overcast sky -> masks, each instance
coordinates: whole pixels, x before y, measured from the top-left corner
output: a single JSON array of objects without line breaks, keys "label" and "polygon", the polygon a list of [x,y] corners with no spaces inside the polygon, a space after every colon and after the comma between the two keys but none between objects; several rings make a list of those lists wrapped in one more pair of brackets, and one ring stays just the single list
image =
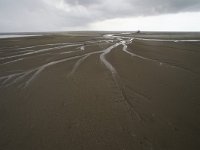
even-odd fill
[{"label": "overcast sky", "polygon": [[4,32],[43,31],[84,30],[136,30],[167,31],[200,31],[200,0],[0,0],[0,32]]}]

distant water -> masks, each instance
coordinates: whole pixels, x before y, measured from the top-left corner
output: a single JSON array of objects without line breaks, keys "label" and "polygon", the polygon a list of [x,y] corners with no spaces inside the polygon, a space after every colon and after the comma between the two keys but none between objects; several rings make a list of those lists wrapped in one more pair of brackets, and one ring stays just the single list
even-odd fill
[{"label": "distant water", "polygon": [[0,35],[0,37],[1,39],[6,38],[10,38],[21,37],[25,37],[38,36],[43,36],[41,35],[19,35],[15,34],[11,35],[10,34],[8,35]]}]

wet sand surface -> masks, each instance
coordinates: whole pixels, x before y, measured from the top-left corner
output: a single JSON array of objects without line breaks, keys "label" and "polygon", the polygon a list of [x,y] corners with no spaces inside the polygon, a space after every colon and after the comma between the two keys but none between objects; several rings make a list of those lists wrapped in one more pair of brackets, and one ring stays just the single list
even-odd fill
[{"label": "wet sand surface", "polygon": [[200,149],[200,45],[200,36],[176,33],[172,33],[167,36],[163,33],[140,34],[128,33],[127,34],[115,33],[96,32],[91,33],[50,34],[36,37],[27,37],[4,39],[0,39],[0,149],[5,150],[58,150],[177,150]]}]

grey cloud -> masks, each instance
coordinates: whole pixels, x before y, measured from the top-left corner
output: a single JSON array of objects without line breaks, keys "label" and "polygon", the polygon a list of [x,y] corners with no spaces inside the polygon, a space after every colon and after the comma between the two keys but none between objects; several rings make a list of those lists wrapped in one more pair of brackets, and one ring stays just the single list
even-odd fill
[{"label": "grey cloud", "polygon": [[104,1],[101,3],[97,5],[99,5],[97,9],[98,10],[99,10],[106,15],[105,16],[117,17],[124,16],[144,16],[161,14],[166,13],[172,13],[190,11],[196,11],[200,10],[200,1],[198,0],[116,0],[111,3],[109,2],[111,1]]},{"label": "grey cloud", "polygon": [[67,3],[73,5],[81,5],[85,6],[96,5],[102,2],[100,1],[102,0],[63,0]]},{"label": "grey cloud", "polygon": [[[148,11],[144,11],[148,14],[149,12],[150,14],[152,13],[151,10],[152,10],[156,11],[153,13],[170,13],[186,11],[195,11],[194,8],[195,6],[200,4],[200,1],[198,0],[141,0],[143,1],[136,0],[137,2],[137,3],[141,9],[143,8]],[[134,3],[134,1],[131,2]],[[199,8],[200,10],[200,7]]]},{"label": "grey cloud", "polygon": [[82,29],[87,28],[87,25],[94,22],[103,20],[108,19],[124,17],[145,16],[164,14],[171,13],[183,12],[200,11],[200,0],[114,0],[74,0],[22,0],[18,1],[14,0],[0,0],[0,32],[17,31],[46,31],[50,30],[77,29]]}]

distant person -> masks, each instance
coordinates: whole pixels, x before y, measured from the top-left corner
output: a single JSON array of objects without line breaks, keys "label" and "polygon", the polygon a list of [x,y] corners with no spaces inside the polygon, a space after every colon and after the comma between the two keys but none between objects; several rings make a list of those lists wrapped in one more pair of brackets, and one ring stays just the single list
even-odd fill
[{"label": "distant person", "polygon": [[136,32],[138,34],[142,32],[139,30]]}]

